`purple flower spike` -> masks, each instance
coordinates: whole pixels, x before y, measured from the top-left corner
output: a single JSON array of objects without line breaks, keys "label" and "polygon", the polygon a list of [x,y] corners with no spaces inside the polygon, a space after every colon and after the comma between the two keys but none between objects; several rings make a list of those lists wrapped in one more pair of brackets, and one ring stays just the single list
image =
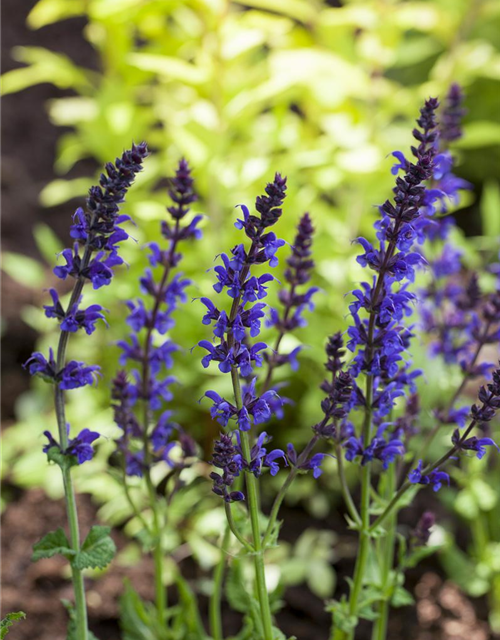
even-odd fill
[{"label": "purple flower spike", "polygon": [[[124,372],[119,372],[114,381],[113,392],[115,421],[122,430],[122,434],[117,443],[127,475],[143,476],[148,474],[152,465],[165,461],[172,469],[180,470],[192,463],[192,459],[196,454],[196,448],[190,437],[172,419],[172,412],[165,410],[165,404],[173,399],[171,387],[176,380],[167,373],[174,367],[174,354],[180,349],[172,340],[159,338],[167,333],[174,325],[174,315],[180,304],[187,302],[186,288],[193,283],[179,272],[173,273],[183,257],[179,249],[183,241],[200,238],[202,233],[197,227],[203,217],[195,216],[189,223],[190,205],[197,200],[190,168],[186,160],[180,159],[174,177],[170,178],[168,192],[172,203],[167,209],[171,219],[162,221],[161,232],[167,242],[165,247],[155,242],[148,244],[150,266],[139,280],[141,293],[146,297],[126,302],[129,312],[127,323],[132,331],[128,340],[122,340],[117,343],[122,350],[119,362],[123,366],[130,363],[139,368],[132,370],[131,381]],[[202,299],[208,307],[206,322],[218,319],[216,311],[207,299]],[[220,352],[214,353],[211,344],[207,342],[209,350],[206,362],[218,357],[222,367],[224,358]],[[135,415],[134,411],[137,404],[142,423]],[[156,412],[162,412],[157,419]]]}]

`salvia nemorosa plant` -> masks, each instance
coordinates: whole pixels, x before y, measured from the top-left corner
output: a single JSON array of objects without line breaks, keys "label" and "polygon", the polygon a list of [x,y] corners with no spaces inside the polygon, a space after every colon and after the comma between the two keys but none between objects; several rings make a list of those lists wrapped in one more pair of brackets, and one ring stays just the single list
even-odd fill
[{"label": "salvia nemorosa plant", "polygon": [[[327,605],[333,616],[331,640],[352,640],[360,619],[373,620],[373,640],[386,639],[390,604],[410,597],[403,589],[404,573],[419,547],[428,543],[436,519],[432,512],[420,513],[405,537],[397,528],[398,512],[413,494],[427,486],[436,491],[450,483],[447,465],[463,456],[483,457],[494,444],[487,427],[500,408],[500,368],[479,388],[478,399],[472,406],[458,406],[466,382],[489,376],[494,365],[482,363],[482,347],[498,343],[500,336],[500,294],[481,292],[477,275],[468,273],[453,243],[453,219],[449,212],[468,183],[454,175],[450,145],[461,136],[462,91],[454,84],[441,107],[433,97],[421,109],[409,155],[396,150],[394,195],[380,206],[372,240],[360,237],[357,263],[371,273],[351,293],[347,329],[326,335],[326,375],[321,387],[323,398],[308,428],[309,442],[300,450],[290,442],[283,449],[271,447],[272,421],[283,417],[286,409],[284,374],[277,383],[274,374],[299,367],[300,347],[285,352],[285,335],[304,326],[318,288],[312,285],[314,221],[307,212],[301,218],[291,247],[276,235],[287,191],[286,179],[277,173],[255,202],[253,212],[244,204],[235,225],[242,238],[229,252],[219,254],[214,269],[216,297],[201,297],[203,325],[212,327],[212,340],[201,335],[202,367],[216,366],[231,385],[204,391],[220,431],[209,460],[211,489],[226,515],[227,526],[221,537],[221,561],[215,566],[209,611],[210,632],[214,640],[223,640],[221,605],[225,568],[236,544],[253,568],[253,588],[247,593],[248,615],[241,637],[263,640],[284,638],[273,620],[273,601],[266,581],[265,552],[279,540],[279,510],[291,486],[302,473],[319,478],[326,457],[334,458],[349,525],[360,539],[348,595]],[[170,502],[182,485],[181,472],[197,458],[197,448],[189,431],[175,422],[171,372],[178,347],[170,338],[175,313],[190,282],[177,270],[187,241],[200,238],[200,216],[191,216],[191,206],[196,200],[190,168],[182,159],[169,185],[168,219],[161,224],[161,241],[148,244],[150,266],[140,280],[141,297],[127,302],[130,337],[119,342],[121,367],[112,384],[113,415],[121,433],[116,442],[120,482],[132,511],[141,525],[155,564],[155,618],[149,626],[163,638],[178,638],[180,631],[167,599],[163,573],[163,536]],[[81,546],[70,474],[72,467],[91,458],[98,434],[86,428],[70,439],[64,413],[64,391],[93,383],[100,369],[65,358],[68,335],[82,328],[90,335],[104,315],[101,305],[81,308],[81,290],[87,279],[97,288],[110,283],[113,267],[121,262],[116,245],[128,236],[119,225],[127,219],[117,209],[148,151],[140,144],[107,169],[100,186],[91,190],[86,211],[78,210],[71,233],[77,244],[62,253],[67,265],[56,267],[56,276],[75,278],[75,288],[65,308],[53,289],[46,314],[59,320],[62,334],[56,357],[34,354],[26,366],[55,385],[59,437],[47,433],[46,453],[63,471],[70,527],[70,540],[60,531],[48,535],[36,549],[37,558],[61,552],[70,560],[74,581],[78,640],[88,638],[81,569],[109,563],[113,549],[105,528],[94,527]],[[410,356],[414,334],[423,327],[431,342],[431,354],[462,370],[461,382],[446,405],[433,407],[431,429],[421,434],[422,412],[416,381],[423,372],[413,367]],[[437,456],[433,438],[450,426],[448,450]],[[360,482],[359,503],[347,482],[355,466]],[[267,509],[268,491],[261,490],[268,475],[278,477],[269,484],[278,487]],[[416,270],[427,271],[427,288],[415,287]],[[288,253],[282,278],[275,277],[279,254]],[[268,306],[268,293],[277,289],[277,305]],[[421,321],[410,319],[418,305]]]},{"label": "salvia nemorosa plant", "polygon": [[46,316],[59,321],[60,335],[56,351],[50,349],[48,358],[41,353],[34,353],[25,365],[31,374],[39,376],[54,386],[55,406],[58,432],[57,437],[46,430],[47,444],[43,447],[49,459],[59,465],[62,471],[69,528],[69,539],[61,528],[48,534],[34,547],[34,559],[50,557],[58,553],[63,555],[70,561],[75,601],[74,621],[75,625],[74,634],[80,640],[88,639],[88,630],[84,583],[82,571],[90,567],[105,567],[114,556],[114,546],[107,527],[94,526],[81,544],[76,502],[72,479],[72,468],[93,458],[93,444],[100,434],[86,427],[73,437],[65,413],[65,392],[96,383],[100,368],[80,361],[68,360],[66,353],[70,335],[82,330],[91,336],[99,320],[106,322],[103,307],[97,304],[86,307],[82,304],[82,290],[90,282],[95,290],[110,284],[113,276],[113,267],[124,263],[119,254],[119,244],[129,237],[121,225],[131,218],[120,212],[120,207],[137,173],[142,170],[142,164],[148,153],[146,143],[134,145],[113,163],[108,163],[100,177],[98,186],[91,187],[84,209],[77,209],[70,232],[75,244],[61,253],[66,264],[54,268],[55,275],[62,280],[73,279],[73,286],[69,301],[64,305],[55,289],[49,289],[53,304],[44,306]]},{"label": "salvia nemorosa plant", "polygon": [[[119,363],[123,366],[129,364],[132,368],[130,375],[123,369],[118,372],[113,382],[112,394],[115,422],[123,432],[117,442],[123,471],[122,482],[129,505],[140,520],[150,539],[154,558],[156,607],[160,625],[167,625],[167,610],[166,591],[163,578],[163,559],[162,534],[164,530],[168,504],[180,486],[180,473],[196,456],[196,446],[190,435],[173,420],[173,411],[167,408],[173,397],[171,387],[176,378],[169,373],[173,366],[173,355],[179,348],[168,336],[174,324],[173,315],[180,303],[187,302],[185,290],[192,283],[177,270],[182,257],[181,249],[186,241],[201,238],[201,231],[198,226],[203,216],[190,217],[190,205],[197,200],[190,169],[186,160],[181,159],[174,177],[170,179],[168,192],[172,203],[167,209],[169,220],[162,221],[161,230],[165,247],[153,242],[148,245],[150,266],[140,280],[140,288],[144,298],[138,298],[127,302],[129,313],[127,320],[131,333],[128,340],[118,341],[122,352]],[[129,483],[131,476],[143,477],[152,518],[150,523],[145,520],[134,500]],[[167,488],[166,499],[152,482],[152,468],[159,463],[166,463],[168,473],[162,482]]]}]

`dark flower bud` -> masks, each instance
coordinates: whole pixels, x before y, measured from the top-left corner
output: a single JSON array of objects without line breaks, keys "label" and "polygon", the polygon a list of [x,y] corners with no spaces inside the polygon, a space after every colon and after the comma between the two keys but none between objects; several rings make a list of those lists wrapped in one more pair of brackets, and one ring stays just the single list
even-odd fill
[{"label": "dark flower bud", "polygon": [[261,214],[260,226],[265,228],[274,225],[278,220],[282,213],[281,207],[286,195],[286,177],[282,177],[280,173],[276,173],[273,183],[268,183],[265,189],[267,195],[260,196],[256,197],[255,208]]},{"label": "dark flower bud", "polygon": [[435,524],[436,519],[434,513],[430,511],[425,511],[422,515],[411,535],[412,541],[414,546],[422,546],[428,543],[431,533],[431,529]]},{"label": "dark flower bud", "polygon": [[166,208],[175,220],[181,220],[189,211],[189,205],[196,201],[198,198],[193,189],[193,180],[188,162],[183,157],[179,162],[175,176],[169,179],[169,187],[168,192],[171,199],[175,204]]},{"label": "dark flower bud", "polygon": [[461,121],[468,111],[463,108],[464,95],[462,89],[457,83],[453,83],[450,88],[445,101],[444,107],[441,114],[440,133],[441,138],[449,143],[462,138],[462,130]]}]

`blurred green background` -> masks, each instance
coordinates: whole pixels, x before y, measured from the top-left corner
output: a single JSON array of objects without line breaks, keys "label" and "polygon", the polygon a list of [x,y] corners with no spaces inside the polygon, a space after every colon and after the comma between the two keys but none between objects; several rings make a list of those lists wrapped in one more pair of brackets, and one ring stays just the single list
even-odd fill
[{"label": "blurred green background", "polygon": [[[3,400],[8,423],[3,448],[7,503],[13,496],[13,488],[42,487],[54,499],[62,494],[58,470],[47,466],[40,433],[55,424],[49,389],[43,382],[23,380],[9,388],[8,378],[26,350],[9,337],[24,330],[29,346],[45,351],[56,342],[56,326],[42,315],[43,288],[66,287],[51,275],[56,253],[69,244],[69,220],[103,165],[136,141],[146,140],[152,152],[123,209],[138,223],[123,253],[130,267],[119,272],[111,287],[86,294],[87,302],[100,302],[110,310],[110,327],[89,338],[71,338],[70,356],[103,366],[104,378],[97,389],[83,389],[69,395],[68,417],[73,424],[97,429],[104,435],[96,459],[77,470],[78,489],[95,496],[102,519],[119,525],[130,518],[119,488],[105,471],[116,431],[109,407],[109,386],[120,353],[113,343],[126,332],[124,300],[137,294],[137,280],[146,264],[143,243],[157,239],[167,203],[165,176],[171,175],[180,156],[190,159],[200,199],[193,210],[206,214],[203,240],[187,251],[181,268],[194,282],[190,296],[210,295],[215,255],[229,248],[236,238],[234,205],[251,204],[277,170],[288,176],[289,190],[278,233],[291,243],[299,216],[309,210],[316,226],[314,283],[322,288],[308,326],[290,337],[284,346],[305,345],[298,373],[279,372],[291,381],[287,391],[296,404],[272,430],[277,444],[305,441],[318,416],[324,340],[329,333],[346,328],[347,293],[361,277],[352,242],[360,233],[371,237],[376,205],[388,197],[392,184],[390,152],[410,145],[412,123],[423,100],[430,95],[443,96],[452,80],[462,84],[467,97],[464,137],[455,147],[459,175],[473,183],[474,190],[464,196],[458,209],[456,241],[464,248],[468,265],[474,268],[497,259],[500,230],[500,192],[498,184],[500,161],[500,3],[496,0],[432,0],[419,2],[390,0],[244,0],[44,0],[24,3],[28,28],[42,34],[58,23],[79,32],[79,40],[61,42],[69,53],[62,53],[55,37],[48,46],[28,46],[16,41],[1,82],[5,103],[29,94],[35,84],[52,85],[42,116],[59,128],[50,181],[39,192],[40,211],[21,231],[18,210],[4,210],[4,303],[9,312],[4,323],[7,390],[17,395]],[[500,533],[498,529],[498,461],[493,460],[468,474],[457,470],[458,488],[443,491],[443,499],[455,515],[448,524],[450,531],[484,514],[484,531],[468,534],[460,546],[451,541],[441,553],[447,571],[472,595],[490,594],[492,604],[500,599]],[[173,337],[184,349],[177,357],[175,405],[178,420],[197,437],[207,460],[217,427],[210,420],[206,404],[197,402],[208,387],[224,391],[228,382],[201,368],[199,350],[189,350],[209,333],[200,323],[202,310],[196,300],[179,310]],[[205,568],[218,559],[211,541],[222,520],[203,518],[214,505],[207,484],[197,482],[192,523],[185,527],[193,553]],[[317,518],[324,518],[338,500],[334,461],[316,488],[306,477],[292,497]],[[421,386],[424,408],[451,391],[459,375],[427,360],[424,344],[417,344],[415,359],[427,372]],[[309,586],[324,598],[334,589],[328,553],[321,555],[324,578]],[[500,629],[500,607],[492,606],[492,623]],[[172,534],[172,549],[178,546],[184,533]],[[36,136],[23,144],[37,147]],[[192,474],[205,475],[202,464]],[[13,137],[23,138],[22,126]]]}]

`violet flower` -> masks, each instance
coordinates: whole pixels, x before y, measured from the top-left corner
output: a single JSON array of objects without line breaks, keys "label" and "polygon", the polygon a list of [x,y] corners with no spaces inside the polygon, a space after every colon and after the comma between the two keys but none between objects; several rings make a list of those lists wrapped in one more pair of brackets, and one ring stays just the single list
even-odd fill
[{"label": "violet flower", "polygon": [[[122,351],[119,360],[121,367],[133,362],[131,377],[121,370],[115,378],[112,394],[114,401],[115,421],[123,433],[116,443],[124,458],[124,467],[127,475],[142,476],[156,462],[164,461],[171,467],[182,468],[186,463],[185,458],[191,458],[195,448],[189,436],[171,419],[172,413],[164,407],[173,397],[170,387],[177,380],[167,373],[173,368],[173,354],[180,349],[168,336],[168,332],[174,325],[173,315],[180,303],[188,301],[185,290],[192,282],[180,273],[171,274],[183,258],[178,248],[182,241],[201,238],[201,232],[197,227],[203,216],[194,216],[191,221],[186,221],[192,203],[198,199],[193,189],[193,180],[187,160],[181,159],[178,165],[175,176],[171,178],[168,192],[173,204],[166,208],[173,220],[161,222],[161,232],[168,244],[164,249],[154,242],[148,245],[150,266],[140,280],[141,290],[146,298],[127,301],[129,312],[127,323],[132,331],[128,340],[120,340],[117,344]],[[135,406],[139,402],[146,407],[146,421],[141,425],[134,414]],[[183,459],[175,461],[170,454],[178,444]]]},{"label": "violet flower", "polygon": [[[266,185],[266,195],[257,197],[255,207],[260,216],[251,214],[245,205],[239,205],[244,216],[235,223],[236,228],[244,232],[252,242],[248,251],[243,244],[236,245],[227,256],[224,252],[220,257],[222,264],[213,268],[218,281],[212,286],[217,293],[225,292],[232,302],[229,312],[220,309],[208,298],[200,299],[206,310],[202,322],[207,325],[213,324],[214,341],[203,340],[198,343],[207,353],[202,359],[202,366],[207,367],[214,361],[221,372],[252,380],[242,389],[240,403],[231,402],[214,391],[207,391],[205,395],[212,401],[211,416],[227,429],[234,421],[236,430],[248,432],[253,425],[264,424],[278,411],[282,403],[275,390],[265,390],[259,394],[256,389],[254,369],[262,366],[267,343],[253,341],[260,333],[265,304],[261,302],[267,295],[267,285],[275,279],[270,273],[254,275],[253,270],[260,265],[276,266],[278,262],[276,252],[285,243],[268,230],[280,218],[286,189],[286,179],[277,173],[273,182]],[[241,469],[247,467],[255,475],[259,475],[263,466],[268,466],[273,474],[277,469],[277,460],[280,456],[287,462],[282,451],[268,453],[264,445],[268,440],[266,433],[261,433],[251,451],[251,460],[245,460],[240,448],[237,432],[235,448],[241,452],[236,457]],[[220,490],[220,481],[214,478],[214,491],[230,502],[231,494]]]},{"label": "violet flower", "polygon": [[[428,99],[417,122],[420,127],[412,132],[419,145],[411,149],[417,163],[411,163],[398,151],[396,155],[401,162],[396,169],[404,171],[404,177],[397,177],[394,192],[394,202],[386,201],[379,209],[382,217],[375,225],[378,244],[374,245],[362,237],[357,240],[365,252],[356,259],[362,266],[371,268],[377,274],[371,282],[364,282],[353,293],[355,299],[350,308],[354,323],[348,328],[347,348],[355,354],[349,368],[354,390],[348,409],[369,408],[373,423],[379,426],[377,434],[367,441],[365,433],[361,439],[354,434],[342,441],[348,460],[360,459],[362,465],[374,459],[380,459],[385,467],[404,452],[404,445],[397,430],[389,431],[383,420],[391,411],[397,398],[415,392],[414,378],[421,372],[410,370],[411,364],[406,355],[412,336],[412,327],[405,326],[405,320],[412,312],[411,305],[416,296],[407,289],[407,284],[413,282],[415,269],[426,263],[421,254],[412,249],[418,237],[421,220],[421,210],[427,197],[424,183],[432,176],[435,166],[437,131],[436,112],[438,105],[437,99]],[[358,378],[362,373],[371,379],[368,397],[358,384]],[[360,315],[361,310],[365,312],[365,317]]]},{"label": "violet flower", "polygon": [[[124,263],[118,252],[119,244],[129,236],[120,225],[131,218],[119,213],[119,209],[136,176],[142,169],[142,164],[148,153],[146,144],[142,143],[125,152],[115,162],[106,164],[106,174],[100,174],[99,185],[90,188],[85,210],[79,207],[74,215],[74,222],[69,233],[75,241],[73,248],[63,250],[62,255],[66,264],[55,267],[54,274],[65,281],[69,277],[75,280],[74,289],[66,309],[62,306],[56,289],[49,289],[53,304],[44,306],[46,316],[60,321],[61,335],[57,362],[51,348],[48,361],[40,352],[34,353],[24,365],[31,375],[39,376],[57,386],[56,401],[59,407],[58,420],[64,413],[62,391],[80,388],[95,383],[100,372],[100,367],[73,360],[65,363],[64,358],[68,335],[82,329],[89,335],[94,332],[98,319],[106,322],[102,306],[96,304],[81,309],[83,285],[88,281],[92,283],[94,290],[109,284],[113,276],[113,267]],[[43,448],[46,452],[53,446],[58,448],[62,453],[75,456],[80,464],[92,458],[92,442],[99,436],[85,428],[75,439],[69,439],[59,423],[61,444],[45,431],[50,443]]]}]

